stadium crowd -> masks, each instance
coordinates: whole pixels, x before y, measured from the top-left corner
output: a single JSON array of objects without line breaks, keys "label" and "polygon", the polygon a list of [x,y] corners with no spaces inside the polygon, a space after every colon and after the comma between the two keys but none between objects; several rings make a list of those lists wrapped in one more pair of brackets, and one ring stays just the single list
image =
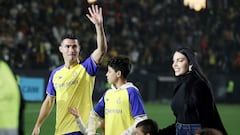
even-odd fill
[{"label": "stadium crowd", "polygon": [[[127,54],[135,64],[135,69],[144,69],[147,71],[164,71],[168,72],[171,61],[169,61],[173,50],[181,46],[190,47],[198,52],[199,60],[203,68],[213,71],[228,72],[236,72],[240,70],[240,1],[217,2],[219,4],[207,2],[207,8],[199,12],[196,12],[183,5],[182,1],[178,0],[157,1],[153,0],[101,0],[98,4],[102,5],[105,15],[104,21],[109,47],[108,57],[115,56],[119,54]],[[79,34],[82,47],[81,57],[89,55],[85,52],[90,52],[95,46],[95,36],[91,29],[94,26],[89,25],[88,20],[85,15],[89,4],[83,0],[74,0],[70,1],[60,0],[43,0],[39,1],[31,0],[13,0],[9,1],[0,1],[1,10],[0,15],[0,51],[2,58],[10,64],[13,68],[22,69],[52,69],[59,65],[61,60],[58,51],[58,44],[62,35],[65,33]]]}]

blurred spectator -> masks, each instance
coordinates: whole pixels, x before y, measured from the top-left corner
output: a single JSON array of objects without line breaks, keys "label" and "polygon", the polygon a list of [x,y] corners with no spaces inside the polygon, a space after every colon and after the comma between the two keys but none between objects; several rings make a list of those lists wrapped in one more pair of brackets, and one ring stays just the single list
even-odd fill
[{"label": "blurred spectator", "polygon": [[15,76],[9,66],[5,62],[0,59],[0,75],[1,73],[0,80],[0,107],[1,105],[0,112],[0,135],[22,135],[24,134],[23,127],[23,115],[24,105],[20,90],[16,79]]},{"label": "blurred spectator", "polygon": [[[135,62],[136,68],[140,68],[144,67],[150,71],[159,71],[160,68],[170,62],[168,58],[174,49],[181,47],[189,47],[199,52],[199,60],[202,64],[204,69],[216,69],[216,71],[227,72],[238,70],[237,54],[240,49],[240,26],[238,25],[240,21],[240,16],[239,1],[229,2],[231,1],[218,1],[218,4],[208,1],[206,9],[196,12],[184,6],[182,2],[170,0],[166,1],[160,1],[150,0],[146,2],[143,0],[131,0],[127,1],[121,0],[110,0],[106,1],[98,1],[98,4],[102,5],[105,13],[106,24],[106,31],[110,48],[110,56],[115,56],[118,54],[128,54],[132,56],[132,61]],[[93,37],[89,26],[87,25],[88,21],[85,17],[88,5],[86,1],[78,0],[74,0],[66,4],[61,0],[50,1],[46,0],[38,1],[29,1],[4,1],[0,2],[1,9],[0,18],[0,44],[5,46],[3,51],[5,56],[4,58],[9,64],[15,68],[26,69],[30,68],[47,69],[51,69],[57,66],[58,62],[51,62],[59,58],[59,54],[55,53],[49,52],[50,48],[55,48],[63,33],[81,33],[80,38],[83,34],[85,39],[81,39],[82,47],[87,53],[94,49],[85,45],[93,43]],[[88,54],[83,54],[80,56],[88,56]]]}]

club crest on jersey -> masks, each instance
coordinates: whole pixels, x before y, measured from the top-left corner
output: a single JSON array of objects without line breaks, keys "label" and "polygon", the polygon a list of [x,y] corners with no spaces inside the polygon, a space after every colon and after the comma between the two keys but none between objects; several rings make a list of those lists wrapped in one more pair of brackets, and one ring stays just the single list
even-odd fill
[{"label": "club crest on jersey", "polygon": [[62,79],[62,76],[58,76],[58,79]]},{"label": "club crest on jersey", "polygon": [[109,100],[109,98],[104,99],[106,100],[107,103]]},{"label": "club crest on jersey", "polygon": [[77,71],[73,72],[73,77],[75,77],[79,74],[76,72]]},{"label": "club crest on jersey", "polygon": [[117,104],[121,104],[121,102],[122,102],[120,97],[118,97],[118,99],[116,101]]}]

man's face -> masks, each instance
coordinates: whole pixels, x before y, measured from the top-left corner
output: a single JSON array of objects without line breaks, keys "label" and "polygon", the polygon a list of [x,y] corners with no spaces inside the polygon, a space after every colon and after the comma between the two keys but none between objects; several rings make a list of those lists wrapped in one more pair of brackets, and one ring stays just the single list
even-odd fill
[{"label": "man's face", "polygon": [[65,62],[70,62],[75,61],[77,60],[79,56],[80,48],[78,41],[75,39],[64,39],[59,47],[60,52],[61,52]]}]

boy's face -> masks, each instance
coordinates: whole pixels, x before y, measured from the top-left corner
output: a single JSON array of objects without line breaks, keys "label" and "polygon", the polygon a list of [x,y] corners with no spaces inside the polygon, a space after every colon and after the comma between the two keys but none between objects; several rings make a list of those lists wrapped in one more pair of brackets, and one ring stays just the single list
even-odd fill
[{"label": "boy's face", "polygon": [[148,133],[145,134],[142,130],[142,127],[140,126],[141,127],[137,127],[136,130],[136,135],[151,135]]},{"label": "boy's face", "polygon": [[115,84],[117,82],[118,76],[118,74],[120,73],[116,72],[115,71],[112,67],[108,66],[108,70],[106,74],[107,80],[110,84]]}]

